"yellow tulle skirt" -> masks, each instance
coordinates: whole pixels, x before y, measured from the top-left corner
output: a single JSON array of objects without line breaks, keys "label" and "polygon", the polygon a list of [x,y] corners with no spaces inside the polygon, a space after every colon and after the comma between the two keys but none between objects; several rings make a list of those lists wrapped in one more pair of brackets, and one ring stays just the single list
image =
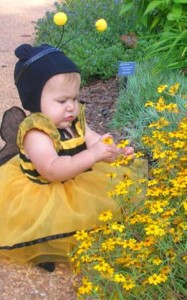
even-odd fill
[{"label": "yellow tulle skirt", "polygon": [[[107,210],[112,210],[115,219],[120,220],[120,214],[119,207],[115,201],[107,196],[107,192],[112,189],[112,185],[106,174],[112,171],[109,165],[104,163],[97,163],[92,170],[83,173],[73,179],[63,183],[55,182],[48,184],[41,184],[35,183],[26,177],[19,168],[19,157],[16,156],[0,168],[0,254],[13,258],[22,263],[28,262],[39,263],[45,261],[57,261],[68,255],[76,243],[72,233],[78,230],[88,230],[94,228],[100,224],[98,217],[101,212]],[[120,176],[114,180],[113,184],[120,180]]]}]

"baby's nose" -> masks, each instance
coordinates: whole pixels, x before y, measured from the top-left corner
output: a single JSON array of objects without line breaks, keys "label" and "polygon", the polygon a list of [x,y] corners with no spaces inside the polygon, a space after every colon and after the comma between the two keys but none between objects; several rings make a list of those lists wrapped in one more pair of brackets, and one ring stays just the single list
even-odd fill
[{"label": "baby's nose", "polygon": [[72,103],[73,104],[69,104],[67,108],[68,111],[73,111],[74,109],[74,104]]},{"label": "baby's nose", "polygon": [[69,102],[67,108],[69,110],[73,110],[74,108],[74,103],[73,102]]}]

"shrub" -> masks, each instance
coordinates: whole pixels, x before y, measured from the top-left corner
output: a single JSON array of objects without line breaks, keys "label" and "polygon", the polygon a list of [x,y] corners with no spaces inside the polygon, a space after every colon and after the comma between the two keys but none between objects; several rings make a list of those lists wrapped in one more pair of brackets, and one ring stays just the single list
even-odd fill
[{"label": "shrub", "polygon": [[[100,79],[107,79],[117,74],[119,61],[130,61],[142,56],[145,41],[139,43],[137,49],[126,49],[120,38],[120,36],[128,31],[129,26],[126,22],[124,17],[119,15],[120,6],[123,0],[114,1],[108,0],[76,0],[78,1],[68,0],[63,3],[56,3],[53,12],[47,12],[45,17],[39,20],[36,25],[36,31],[35,44],[39,44],[45,42],[57,46],[59,42],[62,31],[62,27],[57,27],[53,22],[53,16],[58,11],[62,11],[66,13],[68,17],[68,20],[64,28],[65,30],[62,42],[59,46],[70,58],[76,62],[80,69],[82,74],[82,79],[83,85],[95,78]],[[104,32],[98,32],[95,28],[96,19],[104,18],[108,24],[108,29]]]}]

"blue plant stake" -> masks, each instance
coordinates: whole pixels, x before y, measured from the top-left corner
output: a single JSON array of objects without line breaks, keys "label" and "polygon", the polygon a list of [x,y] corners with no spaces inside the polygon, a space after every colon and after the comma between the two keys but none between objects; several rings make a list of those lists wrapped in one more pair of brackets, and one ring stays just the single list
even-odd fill
[{"label": "blue plant stake", "polygon": [[135,71],[135,64],[137,63],[133,62],[120,62],[118,72],[118,76],[121,77],[123,76],[124,78],[124,87],[126,90],[127,86],[127,82],[128,76],[130,76],[134,75]]}]

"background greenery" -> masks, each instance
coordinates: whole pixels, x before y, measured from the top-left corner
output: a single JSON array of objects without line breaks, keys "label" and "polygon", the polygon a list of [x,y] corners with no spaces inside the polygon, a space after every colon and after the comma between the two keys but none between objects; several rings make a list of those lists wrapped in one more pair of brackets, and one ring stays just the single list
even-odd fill
[{"label": "background greenery", "polygon": [[[66,13],[68,17],[68,21],[64,28],[65,30],[62,42],[59,46],[69,57],[75,61],[81,70],[83,83],[85,84],[96,78],[106,79],[116,75],[117,74],[119,61],[125,61],[134,60],[138,57],[142,57],[142,45],[138,46],[135,53],[132,49],[126,49],[120,39],[120,35],[126,33],[128,25],[126,24],[124,16],[120,16],[120,9],[123,1],[99,0],[69,0],[64,3],[56,3],[52,12],[47,12],[45,16],[36,23],[36,35],[35,44],[39,44],[43,42],[51,44],[55,46],[58,44],[62,31],[62,27],[56,26],[53,22],[53,16],[58,11],[62,11]],[[98,32],[95,28],[95,23],[99,18],[104,18],[108,24],[108,29],[104,32]]]},{"label": "background greenery", "polygon": [[[65,31],[61,42],[59,46],[70,58],[76,62],[81,71],[83,85],[87,84],[95,79],[107,79],[117,75],[120,61],[133,61],[137,62],[135,75],[128,77],[128,85],[127,89],[123,89],[123,78],[121,81],[119,98],[116,105],[116,111],[111,126],[118,130],[122,130],[125,134],[133,143],[135,147],[142,149],[141,137],[147,125],[157,117],[151,109],[145,109],[144,105],[147,100],[156,98],[156,89],[159,85],[164,84],[172,85],[179,81],[181,95],[186,95],[187,51],[187,32],[186,28],[187,20],[187,7],[186,0],[75,0],[66,0],[65,3],[59,2],[54,3],[54,10],[51,12],[47,12],[45,16],[37,22],[35,44],[43,42],[58,46],[63,29],[62,27],[56,26],[53,21],[53,17],[56,12],[61,11],[65,12],[68,17],[68,21],[64,27]],[[105,32],[98,32],[95,28],[95,21],[101,18],[107,19],[108,27]],[[127,39],[131,37],[134,33],[135,41],[135,45],[130,47],[122,42],[121,37],[123,34]],[[177,103],[184,100],[178,96],[174,99]]]},{"label": "background greenery", "polygon": [[143,33],[149,40],[150,36],[154,39],[154,42],[149,44],[145,52],[146,54],[143,58],[145,61],[152,58],[156,55],[158,59],[154,67],[154,72],[158,72],[167,69],[185,69],[187,66],[187,31],[186,27],[187,21],[187,0],[124,0],[122,5],[120,14],[124,16],[128,19],[130,19],[131,15],[135,13],[136,17],[134,20],[134,30],[139,32],[141,37]]},{"label": "background greenery", "polygon": [[126,90],[123,86],[123,79],[121,79],[121,87],[118,100],[116,106],[116,112],[113,119],[111,123],[111,127],[117,128],[124,131],[125,136],[131,140],[136,148],[140,149],[144,149],[143,142],[142,144],[141,138],[143,134],[147,134],[146,130],[148,125],[152,122],[158,119],[158,114],[150,108],[150,109],[145,108],[145,103],[149,100],[154,101],[158,100],[159,96],[157,92],[157,87],[166,84],[170,86],[176,83],[180,83],[180,91],[179,95],[169,98],[175,103],[179,104],[179,105],[185,101],[183,97],[187,97],[186,92],[187,90],[186,77],[178,71],[167,71],[154,75],[152,73],[152,68],[150,62],[144,62],[136,65],[135,74],[128,77],[128,82]]}]

